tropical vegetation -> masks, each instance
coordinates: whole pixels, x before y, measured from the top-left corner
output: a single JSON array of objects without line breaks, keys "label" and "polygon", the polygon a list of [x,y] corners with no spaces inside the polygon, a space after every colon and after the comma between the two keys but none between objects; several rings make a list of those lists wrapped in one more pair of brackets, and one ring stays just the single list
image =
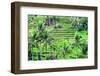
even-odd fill
[{"label": "tropical vegetation", "polygon": [[54,16],[32,15],[28,15],[28,60],[34,60],[32,61],[43,60],[53,60],[68,59],[72,59],[87,58],[88,56],[88,19],[87,17],[83,17],[67,16]]}]

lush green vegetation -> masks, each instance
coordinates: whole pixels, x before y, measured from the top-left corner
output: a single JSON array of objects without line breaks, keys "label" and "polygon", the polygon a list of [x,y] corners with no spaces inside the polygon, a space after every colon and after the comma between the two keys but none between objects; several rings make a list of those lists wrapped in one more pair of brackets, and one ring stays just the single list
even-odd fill
[{"label": "lush green vegetation", "polygon": [[70,59],[87,58],[88,56],[88,52],[87,54],[88,50],[88,18],[86,17],[82,17],[66,16],[49,16],[33,15],[28,15],[28,60],[51,60],[66,59]]}]

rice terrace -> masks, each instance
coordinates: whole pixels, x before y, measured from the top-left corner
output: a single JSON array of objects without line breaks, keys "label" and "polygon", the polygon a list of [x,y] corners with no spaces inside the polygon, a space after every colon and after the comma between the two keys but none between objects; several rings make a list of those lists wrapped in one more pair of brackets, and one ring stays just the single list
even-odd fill
[{"label": "rice terrace", "polygon": [[47,60],[51,60],[70,59],[89,58],[88,57],[88,17],[84,17],[70,16],[61,16],[39,15],[33,15],[29,14],[28,17],[28,60],[30,61]]}]

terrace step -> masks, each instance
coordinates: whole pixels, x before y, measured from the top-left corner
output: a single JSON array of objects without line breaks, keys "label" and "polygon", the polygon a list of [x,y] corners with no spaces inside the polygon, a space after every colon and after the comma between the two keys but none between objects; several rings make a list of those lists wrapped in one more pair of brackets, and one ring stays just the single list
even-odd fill
[{"label": "terrace step", "polygon": [[64,38],[65,39],[74,39],[75,32],[76,31],[71,28],[66,29],[62,28],[60,29],[56,29],[54,30],[50,33],[48,34],[51,36],[53,36],[53,38],[58,39]]}]

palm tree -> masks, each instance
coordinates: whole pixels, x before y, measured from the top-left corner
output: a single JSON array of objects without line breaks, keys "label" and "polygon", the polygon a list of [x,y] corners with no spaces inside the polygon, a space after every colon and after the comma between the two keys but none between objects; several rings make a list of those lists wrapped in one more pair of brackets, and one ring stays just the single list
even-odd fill
[{"label": "palm tree", "polygon": [[[40,24],[37,29],[37,34],[35,38],[37,38],[35,40],[37,41],[40,54],[39,52],[40,55],[42,52],[41,47],[44,48],[45,46],[47,52],[48,46],[49,45],[50,45],[52,40],[54,39],[50,37],[48,31],[47,33],[46,26],[44,24]],[[39,61],[41,59],[39,55]],[[42,45],[43,44],[45,45]]]}]

